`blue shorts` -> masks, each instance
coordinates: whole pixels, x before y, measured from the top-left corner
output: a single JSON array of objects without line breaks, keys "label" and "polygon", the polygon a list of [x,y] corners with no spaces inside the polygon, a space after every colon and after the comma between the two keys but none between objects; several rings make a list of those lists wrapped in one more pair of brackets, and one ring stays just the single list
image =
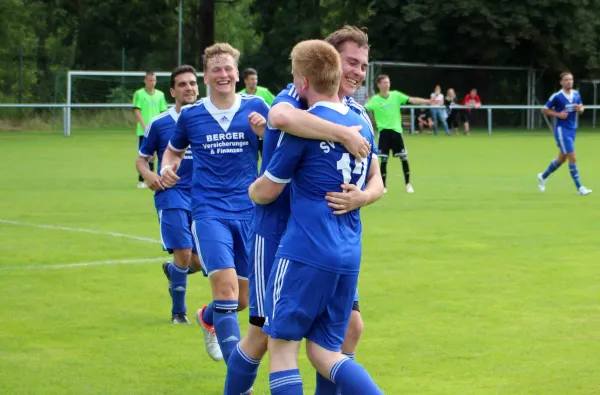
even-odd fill
[{"label": "blue shorts", "polygon": [[166,209],[158,211],[159,227],[160,229],[161,241],[163,245],[163,250],[168,251],[171,255],[174,250],[192,249],[193,253],[197,254],[197,250],[194,243],[191,228],[192,221],[190,212],[183,209]]},{"label": "blue shorts", "polygon": [[249,275],[249,308],[251,317],[266,317],[264,304],[266,288],[275,258],[279,243],[268,240],[258,234],[255,234],[254,245],[254,260]]},{"label": "blue shorts", "polygon": [[556,141],[561,153],[566,155],[570,153],[575,152],[574,146],[576,134],[576,129],[567,129],[560,126],[555,126],[554,134]]},{"label": "blue shorts", "polygon": [[196,220],[192,222],[192,232],[203,270],[210,276],[214,272],[229,268],[235,268],[238,278],[247,280],[253,257],[252,251],[253,245],[252,238],[254,234],[252,230],[252,220],[236,220],[212,218]]},{"label": "blue shorts", "polygon": [[358,289],[356,289],[353,302],[357,303],[358,301],[359,303],[359,296]]},{"label": "blue shorts", "polygon": [[266,321],[262,330],[272,338],[293,341],[299,341],[305,338],[328,350],[336,352],[340,351],[345,337],[351,314],[357,287],[358,275],[343,275],[330,272],[297,262],[281,258],[273,266],[266,291],[265,304]]}]

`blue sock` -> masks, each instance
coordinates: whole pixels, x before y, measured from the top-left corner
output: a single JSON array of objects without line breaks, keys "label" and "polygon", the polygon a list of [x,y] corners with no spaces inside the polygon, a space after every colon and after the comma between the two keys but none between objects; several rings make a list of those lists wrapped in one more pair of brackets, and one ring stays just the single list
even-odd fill
[{"label": "blue sock", "polygon": [[249,392],[253,385],[257,376],[260,360],[256,360],[251,358],[245,354],[238,343],[236,348],[229,357],[227,364],[227,371],[224,395],[237,395],[249,393]]},{"label": "blue sock", "polygon": [[213,315],[214,311],[214,302],[211,302],[208,306],[204,311],[202,315],[202,319],[207,325],[212,326],[214,323]]},{"label": "blue sock", "polygon": [[554,159],[542,175],[543,178],[545,179],[552,173],[558,169],[562,164],[563,163],[557,163],[559,162],[555,159]]},{"label": "blue sock", "polygon": [[237,300],[214,300],[214,311],[213,315],[215,331],[219,345],[223,355],[224,361],[227,363],[229,357],[241,339],[241,334],[238,321],[238,316],[237,312],[238,302]]},{"label": "blue sock", "polygon": [[299,369],[295,369],[291,370],[281,371],[269,374],[270,390],[272,395],[303,395],[302,381]]},{"label": "blue sock", "polygon": [[337,395],[340,393],[336,389],[336,384],[324,377],[318,372],[316,372],[316,386],[315,395]]},{"label": "blue sock", "polygon": [[170,278],[170,286],[172,301],[172,314],[181,313],[186,313],[185,297],[186,291],[188,270],[187,268],[183,269],[171,262],[168,267],[168,270]]},{"label": "blue sock", "polygon": [[342,393],[346,395],[356,394],[367,395],[383,395],[383,393],[375,383],[366,370],[360,365],[351,359],[345,358],[336,363],[332,368],[330,375],[332,379],[341,390]]},{"label": "blue sock", "polygon": [[582,186],[580,179],[578,170],[577,165],[573,163],[574,164],[569,164],[569,170],[575,184],[578,189]]}]

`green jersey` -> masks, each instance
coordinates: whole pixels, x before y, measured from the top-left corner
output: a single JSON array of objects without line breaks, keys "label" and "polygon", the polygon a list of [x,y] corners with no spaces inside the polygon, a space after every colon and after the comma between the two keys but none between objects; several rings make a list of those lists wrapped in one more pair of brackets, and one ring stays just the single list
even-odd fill
[{"label": "green jersey", "polygon": [[366,110],[373,111],[378,131],[385,130],[383,129],[393,130],[399,133],[403,132],[400,108],[403,105],[408,103],[409,97],[403,93],[398,91],[389,91],[388,97],[383,97],[379,94],[372,97],[365,105]]},{"label": "green jersey", "polygon": [[[136,108],[140,110],[143,121],[147,125],[151,120],[162,112],[168,109],[164,94],[159,90],[155,90],[153,94],[149,94],[143,87],[135,92],[133,99],[133,108]],[[137,122],[137,136],[143,136],[145,131],[141,124]]]},{"label": "green jersey", "polygon": [[[266,103],[270,106],[271,106],[275,98],[275,97],[268,89],[263,87],[257,86],[254,95],[260,97],[265,100]],[[247,89],[242,89],[239,93],[244,94],[248,94],[246,90]]]}]

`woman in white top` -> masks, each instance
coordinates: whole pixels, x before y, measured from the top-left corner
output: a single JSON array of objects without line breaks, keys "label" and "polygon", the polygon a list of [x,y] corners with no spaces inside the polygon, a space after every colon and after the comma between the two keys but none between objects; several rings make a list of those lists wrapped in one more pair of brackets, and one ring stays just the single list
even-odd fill
[{"label": "woman in white top", "polygon": [[[433,123],[434,130],[434,134],[437,135],[438,129],[438,121],[441,123],[447,135],[450,135],[446,119],[446,113],[445,108],[432,108],[431,111]],[[434,91],[430,96],[431,100],[431,104],[434,106],[444,106],[444,97],[441,91],[440,85],[436,85]]]}]

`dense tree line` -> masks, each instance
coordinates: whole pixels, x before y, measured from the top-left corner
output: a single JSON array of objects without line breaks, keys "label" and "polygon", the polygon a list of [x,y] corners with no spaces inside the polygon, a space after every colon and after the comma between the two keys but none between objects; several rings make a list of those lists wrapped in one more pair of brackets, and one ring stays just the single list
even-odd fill
[{"label": "dense tree line", "polygon": [[[461,63],[487,65],[518,65],[547,70],[543,78],[554,78],[558,70],[569,68],[579,76],[593,77],[600,68],[600,20],[594,16],[600,14],[600,0],[447,0],[443,2],[436,0],[289,0],[285,2],[270,0],[184,0],[183,62],[201,66],[201,51],[214,40],[228,41],[243,52],[242,66],[251,65],[260,71],[262,83],[277,91],[289,80],[289,52],[294,43],[302,39],[322,37],[346,22],[368,27],[371,45],[371,58],[434,63]],[[1,0],[0,5],[0,93],[0,102],[17,101],[20,63],[21,69],[22,101],[52,102],[57,98],[57,76],[70,69],[97,70],[120,70],[126,52],[126,70],[171,69],[177,64],[178,0]],[[210,22],[214,16],[214,31]]]}]

